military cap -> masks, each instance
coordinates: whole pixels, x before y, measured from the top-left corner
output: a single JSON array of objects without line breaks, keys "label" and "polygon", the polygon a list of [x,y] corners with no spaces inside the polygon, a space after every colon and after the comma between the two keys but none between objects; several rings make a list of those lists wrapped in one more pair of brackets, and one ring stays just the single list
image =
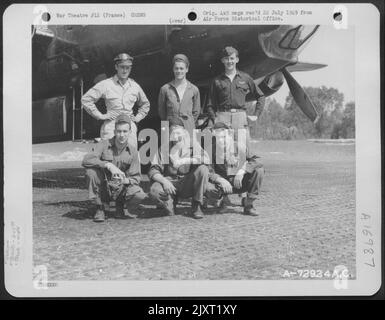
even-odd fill
[{"label": "military cap", "polygon": [[212,128],[213,130],[222,129],[229,129],[231,128],[224,123],[222,122],[216,122]]},{"label": "military cap", "polygon": [[120,114],[117,118],[116,117],[115,124],[122,123],[127,123],[131,125],[131,121],[132,121],[130,116],[126,114],[122,113],[124,114]]},{"label": "military cap", "polygon": [[173,58],[173,64],[178,61],[181,61],[185,63],[188,68],[189,66],[189,60],[187,56],[183,54],[176,54]]},{"label": "military cap", "polygon": [[234,53],[235,53],[237,57],[239,55],[238,50],[233,47],[229,46],[226,46],[226,47],[222,49],[221,54],[221,58],[229,56],[233,54]]},{"label": "military cap", "polygon": [[183,122],[180,118],[174,117],[173,117],[167,121],[169,121],[169,127],[171,128],[173,126],[179,126],[184,127],[184,123]]},{"label": "military cap", "polygon": [[122,53],[118,55],[114,58],[114,62],[117,63],[121,62],[122,61],[128,61],[132,62],[133,61],[133,57],[126,53]]}]

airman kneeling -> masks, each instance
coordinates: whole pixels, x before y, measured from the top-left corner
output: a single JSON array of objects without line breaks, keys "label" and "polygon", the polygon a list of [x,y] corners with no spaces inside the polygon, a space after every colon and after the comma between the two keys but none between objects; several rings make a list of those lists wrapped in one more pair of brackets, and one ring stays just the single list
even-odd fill
[{"label": "airman kneeling", "polygon": [[136,217],[133,209],[147,197],[140,186],[141,176],[139,156],[137,149],[129,142],[130,138],[132,121],[130,115],[122,114],[116,118],[115,125],[114,135],[112,139],[100,141],[90,153],[86,154],[81,165],[86,168],[86,177],[90,199],[94,200],[97,207],[94,217],[94,222],[103,222],[105,219],[105,209],[107,204],[111,201],[116,201],[116,209],[118,216],[125,218],[132,218]]}]

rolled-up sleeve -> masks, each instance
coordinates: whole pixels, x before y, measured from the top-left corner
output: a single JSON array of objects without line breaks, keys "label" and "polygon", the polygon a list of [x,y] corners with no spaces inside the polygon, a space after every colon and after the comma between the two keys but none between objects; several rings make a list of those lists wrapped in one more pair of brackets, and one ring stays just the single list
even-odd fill
[{"label": "rolled-up sleeve", "polygon": [[97,108],[95,104],[100,98],[104,97],[104,93],[105,89],[104,86],[103,81],[98,83],[93,87],[91,88],[82,96],[81,101],[83,107],[86,111],[88,113],[93,117],[96,119],[101,119],[99,118],[103,115],[102,114]]},{"label": "rolled-up sleeve", "polygon": [[101,141],[93,148],[91,152],[85,155],[82,162],[82,166],[86,168],[105,168],[106,163],[109,161],[105,161],[101,160],[101,156],[104,150],[106,150],[107,146],[106,141]]},{"label": "rolled-up sleeve", "polygon": [[150,103],[147,97],[141,87],[138,84],[138,98],[137,102],[139,109],[138,107],[138,112],[134,119],[135,122],[139,122],[146,117],[150,109]]}]

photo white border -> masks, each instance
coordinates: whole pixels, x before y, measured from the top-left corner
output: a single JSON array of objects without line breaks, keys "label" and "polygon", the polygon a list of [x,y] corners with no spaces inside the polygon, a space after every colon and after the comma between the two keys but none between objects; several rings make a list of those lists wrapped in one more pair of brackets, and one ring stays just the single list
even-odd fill
[{"label": "photo white border", "polygon": [[[31,26],[37,17],[36,6],[45,6],[51,14],[51,24],[170,24],[170,17],[184,19],[185,24],[203,24],[200,19],[204,10],[232,10],[269,9],[284,10],[289,9],[310,10],[314,13],[310,16],[285,17],[283,22],[259,22],[255,24],[333,25],[333,11],[337,4],[222,4],[110,4],[106,7],[102,4],[14,4],[7,8],[3,16],[3,43],[4,65],[3,73],[4,177],[4,216],[5,232],[4,245],[11,239],[20,247],[20,257],[13,267],[5,260],[5,283],[7,291],[15,297],[120,296],[156,296],[160,297],[185,296],[281,296],[372,295],[377,292],[381,285],[381,165],[380,114],[380,13],[373,4],[343,4],[347,9],[349,27],[355,27],[356,151],[356,280],[349,280],[346,289],[335,289],[333,280],[281,280],[203,281],[199,280],[161,281],[57,281],[58,286],[47,289],[35,289],[33,285],[32,269],[32,125]],[[80,12],[89,13],[97,11],[104,12],[107,7],[109,12],[126,12],[127,18],[97,19],[57,19],[55,13]],[[368,255],[363,253],[367,239],[362,231],[369,222],[361,220],[360,213],[371,214],[370,229],[373,234],[376,267],[372,268],[365,264]],[[131,19],[128,12],[146,12],[146,17]],[[189,11],[195,11],[199,18],[191,23],[186,18]]]}]

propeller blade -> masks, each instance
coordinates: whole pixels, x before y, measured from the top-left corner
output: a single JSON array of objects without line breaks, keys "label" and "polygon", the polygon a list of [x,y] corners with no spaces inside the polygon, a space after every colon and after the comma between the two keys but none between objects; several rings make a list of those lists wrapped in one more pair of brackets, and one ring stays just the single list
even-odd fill
[{"label": "propeller blade", "polygon": [[293,96],[294,100],[303,112],[312,122],[316,123],[319,118],[316,110],[314,105],[304,90],[300,85],[287,70],[286,68],[282,68],[281,71],[285,78],[291,93]]}]

